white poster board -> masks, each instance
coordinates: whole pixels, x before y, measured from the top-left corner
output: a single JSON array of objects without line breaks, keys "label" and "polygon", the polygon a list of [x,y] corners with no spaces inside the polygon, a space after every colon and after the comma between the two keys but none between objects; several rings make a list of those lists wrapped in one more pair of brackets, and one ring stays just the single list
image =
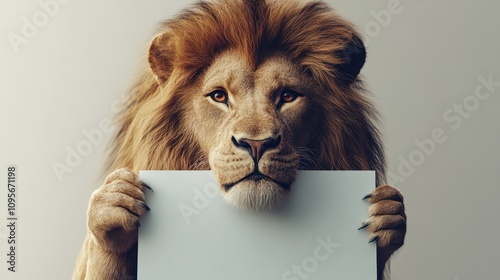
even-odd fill
[{"label": "white poster board", "polygon": [[147,203],[152,210],[141,218],[141,226],[139,234],[138,280],[336,280],[376,280],[376,246],[368,243],[369,237],[366,231],[358,231],[362,221],[367,218],[369,203],[361,199],[375,188],[375,171],[300,171],[296,181],[292,186],[292,194],[286,207],[279,212],[255,213],[238,210],[225,203],[211,171],[140,171],[140,179],[153,188],[154,192],[147,192]]}]

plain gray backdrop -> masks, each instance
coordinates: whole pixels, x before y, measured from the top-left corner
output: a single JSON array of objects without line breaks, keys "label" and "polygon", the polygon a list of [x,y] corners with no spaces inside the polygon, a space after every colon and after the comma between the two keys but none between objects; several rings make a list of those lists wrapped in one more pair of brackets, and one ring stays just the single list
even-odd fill
[{"label": "plain gray backdrop", "polygon": [[[499,2],[494,0],[468,1],[438,1],[384,0],[364,1],[330,0],[338,12],[354,22],[366,38],[368,58],[362,73],[373,98],[382,115],[382,127],[391,181],[404,193],[408,218],[408,232],[405,246],[398,252],[392,263],[392,280],[428,280],[497,279],[500,254],[498,215],[498,198],[500,194],[500,109],[500,36]],[[106,146],[112,131],[108,124],[144,60],[146,47],[160,21],[172,16],[192,1],[130,1],[27,0],[0,2],[0,183],[0,219],[5,223],[7,166],[14,163],[18,169],[18,273],[7,273],[5,261],[0,264],[1,279],[68,279],[86,232],[86,209],[91,192],[100,186]],[[5,260],[7,227],[0,226],[0,259]],[[56,173],[54,167],[66,166],[65,173]],[[72,152],[79,149],[82,153],[76,157]]]}]

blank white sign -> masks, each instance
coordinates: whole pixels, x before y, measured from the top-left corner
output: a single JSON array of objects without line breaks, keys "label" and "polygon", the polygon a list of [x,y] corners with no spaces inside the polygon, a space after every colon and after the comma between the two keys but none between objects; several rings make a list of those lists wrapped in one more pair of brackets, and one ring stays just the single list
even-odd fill
[{"label": "blank white sign", "polygon": [[368,243],[369,237],[367,232],[357,230],[366,217],[369,204],[361,199],[375,188],[375,171],[299,171],[297,179],[293,185],[289,203],[278,212],[247,212],[231,207],[223,201],[221,193],[211,171],[140,171],[140,178],[155,190],[147,193],[147,203],[152,210],[141,218],[141,226],[139,234],[138,280],[331,280],[376,280],[376,245]]}]

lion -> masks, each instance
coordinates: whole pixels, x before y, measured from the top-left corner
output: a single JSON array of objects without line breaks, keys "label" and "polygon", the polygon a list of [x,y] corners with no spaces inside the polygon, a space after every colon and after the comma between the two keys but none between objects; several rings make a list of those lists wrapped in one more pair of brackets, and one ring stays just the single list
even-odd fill
[{"label": "lion", "polygon": [[148,65],[131,91],[128,102],[119,116],[119,127],[110,154],[109,173],[102,186],[93,193],[88,208],[88,233],[74,271],[73,279],[135,279],[137,264],[137,248],[139,217],[150,209],[145,203],[145,194],[150,188],[137,177],[138,170],[212,170],[225,200],[230,204],[243,209],[275,209],[286,201],[298,170],[376,170],[378,187],[365,197],[371,204],[368,217],[359,228],[370,233],[369,242],[376,242],[378,280],[383,279],[390,256],[403,245],[406,231],[406,218],[402,195],[395,187],[383,185],[385,168],[383,149],[377,127],[377,113],[366,95],[359,73],[366,60],[366,53],[361,37],[352,24],[343,19],[328,5],[319,1],[302,1],[215,0],[198,2],[174,18],[162,23],[148,50]]}]

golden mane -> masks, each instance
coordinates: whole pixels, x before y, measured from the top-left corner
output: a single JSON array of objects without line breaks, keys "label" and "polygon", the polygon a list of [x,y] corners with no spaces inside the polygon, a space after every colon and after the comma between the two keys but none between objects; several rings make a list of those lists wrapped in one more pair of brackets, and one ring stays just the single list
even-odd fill
[{"label": "golden mane", "polygon": [[[209,67],[217,55],[228,49],[238,50],[245,58],[256,67],[269,56],[277,53],[284,54],[306,74],[314,78],[321,88],[324,99],[319,109],[323,112],[325,122],[317,124],[316,133],[308,147],[314,161],[303,168],[310,169],[341,170],[377,170],[378,185],[384,180],[385,166],[383,150],[375,124],[377,114],[365,95],[361,82],[357,76],[365,60],[365,51],[359,35],[353,26],[334,13],[330,7],[321,2],[277,1],[269,2],[254,0],[220,0],[207,2],[198,2],[178,16],[161,24],[155,46],[165,46],[166,50],[151,46],[149,52],[160,54],[160,63],[169,70],[161,77],[156,77],[150,67],[145,71],[131,91],[129,102],[119,116],[119,127],[109,159],[109,169],[128,167],[136,171],[143,169],[209,169],[207,158],[201,153],[197,143],[185,124],[188,119],[185,108],[188,98],[182,89],[197,81],[198,77]],[[155,61],[150,61],[151,67],[155,67]]]}]

